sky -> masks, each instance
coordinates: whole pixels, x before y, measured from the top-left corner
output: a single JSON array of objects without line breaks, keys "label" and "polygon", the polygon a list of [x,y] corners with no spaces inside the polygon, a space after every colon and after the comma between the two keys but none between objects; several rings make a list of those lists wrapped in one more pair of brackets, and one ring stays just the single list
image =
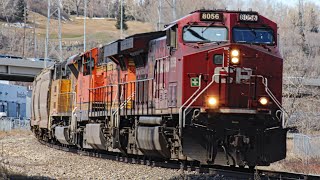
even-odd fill
[{"label": "sky", "polygon": [[[233,4],[229,4],[227,7],[227,9],[237,9],[238,5],[242,5],[241,9],[248,8],[255,10],[255,8],[250,5],[251,0],[234,0],[231,2],[236,2]],[[264,0],[264,2],[272,3],[279,2],[283,3],[285,5],[293,7],[297,7],[299,0]],[[320,0],[303,0],[304,3],[310,2],[314,3],[318,6],[320,7]],[[246,4],[241,4],[241,2],[243,2]]]}]

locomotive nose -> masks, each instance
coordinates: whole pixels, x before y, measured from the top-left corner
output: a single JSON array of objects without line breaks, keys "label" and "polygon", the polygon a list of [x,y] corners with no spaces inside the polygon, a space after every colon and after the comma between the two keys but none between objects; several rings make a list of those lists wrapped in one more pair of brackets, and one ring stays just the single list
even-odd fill
[{"label": "locomotive nose", "polygon": [[[227,47],[224,47],[221,51],[218,50],[212,53],[213,62],[208,71],[209,77],[212,75],[214,83],[208,90],[208,94],[203,99],[207,109],[230,108],[243,108],[267,111],[276,107],[273,101],[266,90],[268,89],[275,93],[275,97],[281,101],[281,90],[279,84],[281,84],[282,78],[281,79],[282,70],[281,59],[278,59],[271,56],[268,50],[262,47],[258,47],[259,51],[255,48],[246,45],[232,44]],[[222,59],[219,64],[217,58],[217,54],[221,54]],[[267,79],[267,85],[263,82]],[[215,101],[210,97],[216,97]],[[211,69],[214,69],[213,73]],[[216,104],[213,107],[212,104]]]}]

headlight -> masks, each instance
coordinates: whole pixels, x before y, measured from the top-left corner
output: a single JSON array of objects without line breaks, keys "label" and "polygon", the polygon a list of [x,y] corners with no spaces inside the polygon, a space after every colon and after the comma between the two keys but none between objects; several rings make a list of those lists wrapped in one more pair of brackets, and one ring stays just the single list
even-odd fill
[{"label": "headlight", "polygon": [[231,59],[231,63],[234,64],[239,64],[239,62],[240,62],[238,57],[234,57]]},{"label": "headlight", "polygon": [[267,105],[268,103],[268,99],[266,97],[262,97],[259,99],[259,103],[262,105]]},{"label": "headlight", "polygon": [[234,57],[238,57],[240,53],[239,50],[234,49],[234,50],[231,51],[231,56]]},{"label": "headlight", "polygon": [[218,103],[217,99],[213,97],[209,97],[208,99],[208,103],[210,106],[214,106],[218,104]]}]

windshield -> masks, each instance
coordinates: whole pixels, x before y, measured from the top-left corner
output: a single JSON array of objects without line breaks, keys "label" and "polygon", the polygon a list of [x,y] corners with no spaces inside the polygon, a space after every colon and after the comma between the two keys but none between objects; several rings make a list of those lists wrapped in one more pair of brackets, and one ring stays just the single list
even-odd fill
[{"label": "windshield", "polygon": [[249,28],[234,28],[233,31],[233,36],[234,42],[244,43],[265,44],[274,44],[273,31],[274,30],[263,28],[255,28],[257,29]]},{"label": "windshield", "polygon": [[188,26],[183,28],[183,40],[186,42],[217,42],[226,41],[227,39],[227,29],[224,27],[206,27],[192,26]]}]

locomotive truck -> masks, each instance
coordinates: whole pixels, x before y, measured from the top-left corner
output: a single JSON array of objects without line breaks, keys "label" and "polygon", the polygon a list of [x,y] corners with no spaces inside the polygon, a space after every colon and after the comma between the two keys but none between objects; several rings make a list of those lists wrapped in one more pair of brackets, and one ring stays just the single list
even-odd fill
[{"label": "locomotive truck", "polygon": [[54,66],[44,69],[35,79],[33,84],[31,128],[37,138],[52,143],[84,149],[90,149],[118,153],[122,156],[140,156],[157,159],[196,162],[202,164],[213,164],[237,166],[241,167],[248,166],[266,165],[285,158],[286,154],[286,129],[284,125],[282,102],[282,82],[283,60],[279,52],[277,40],[277,24],[254,11],[198,10],[165,26],[164,30],[133,35],[73,56],[62,62],[57,62]]}]

